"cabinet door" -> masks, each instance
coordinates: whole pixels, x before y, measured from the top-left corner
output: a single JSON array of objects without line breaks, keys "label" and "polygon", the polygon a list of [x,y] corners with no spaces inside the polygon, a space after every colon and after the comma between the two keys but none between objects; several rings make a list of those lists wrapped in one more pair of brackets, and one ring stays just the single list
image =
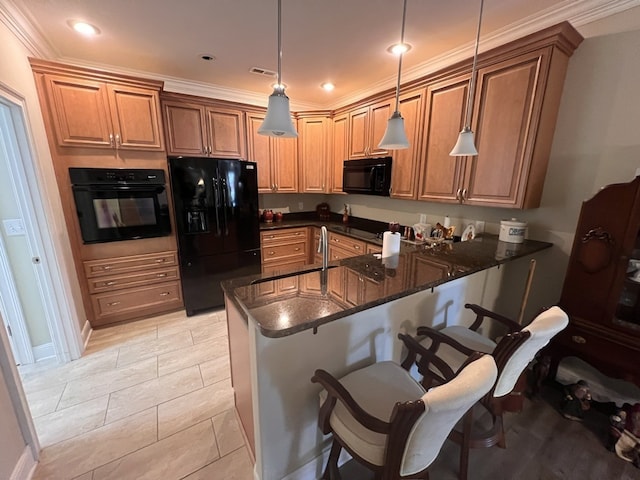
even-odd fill
[{"label": "cabinet door", "polygon": [[271,138],[272,144],[272,168],[273,170],[275,191],[278,193],[295,193],[299,191],[298,184],[298,143],[296,138]]},{"label": "cabinet door", "polygon": [[116,139],[116,148],[136,150],[164,150],[162,131],[160,119],[159,96],[157,91],[153,90],[121,85],[108,84],[110,108]]},{"label": "cabinet door", "polygon": [[423,123],[423,105],[424,89],[400,96],[400,112],[404,119],[404,127],[410,144],[408,149],[393,151],[391,190],[391,196],[395,198],[408,199],[416,199],[416,192],[418,164],[420,157],[422,136],[421,127]]},{"label": "cabinet door", "polygon": [[369,107],[363,107],[358,109],[354,110],[349,113],[349,126],[348,124],[349,136],[348,146],[349,159],[363,158],[368,156],[368,139],[369,117]]},{"label": "cabinet door", "polygon": [[243,112],[239,110],[224,109],[218,108],[207,108],[208,142],[209,155],[216,157],[225,158],[246,159],[245,140],[245,131],[243,119]]},{"label": "cabinet door", "polygon": [[306,193],[324,193],[326,190],[327,152],[328,142],[328,129],[329,119],[321,117],[313,117],[309,118],[301,118],[298,123],[299,131],[298,143],[299,143],[301,174],[301,192]]},{"label": "cabinet door", "polygon": [[51,75],[45,75],[45,82],[51,110],[51,117],[58,145],[63,146],[111,148],[115,147],[106,85],[102,82]]},{"label": "cabinet door", "polygon": [[264,115],[260,114],[248,113],[246,118],[247,122],[248,160],[257,162],[258,186],[259,193],[272,193],[276,190],[272,172],[272,153],[270,137],[258,134],[257,132],[264,119]]},{"label": "cabinet door", "polygon": [[458,157],[451,157],[449,153],[455,144],[459,133],[463,126],[465,109],[469,85],[469,76],[463,76],[428,85],[426,92],[426,103],[423,158],[419,168],[419,184],[418,199],[443,202],[458,202],[464,168],[464,158]]},{"label": "cabinet door", "polygon": [[329,189],[329,193],[341,193],[343,184],[343,169],[344,161],[348,159],[348,145],[349,137],[348,133],[349,117],[347,113],[334,117],[333,121],[332,150],[332,155],[331,170],[328,175]]},{"label": "cabinet door", "polygon": [[370,111],[369,122],[368,149],[368,156],[385,156],[390,154],[388,150],[379,148],[378,145],[382,139],[386,130],[387,125],[395,107],[395,98],[379,102],[372,106]]},{"label": "cabinet door", "polygon": [[468,160],[465,178],[466,195],[463,202],[470,204],[493,206],[520,207],[524,200],[532,148],[535,142],[535,124],[534,113],[541,105],[543,93],[541,82],[542,55],[537,51],[530,54],[479,70],[478,75],[478,86],[475,105],[476,144],[479,155]]},{"label": "cabinet door", "polygon": [[166,101],[163,104],[163,114],[165,123],[167,151],[168,155],[202,156],[207,154],[205,139],[205,111],[204,107],[200,105]]}]

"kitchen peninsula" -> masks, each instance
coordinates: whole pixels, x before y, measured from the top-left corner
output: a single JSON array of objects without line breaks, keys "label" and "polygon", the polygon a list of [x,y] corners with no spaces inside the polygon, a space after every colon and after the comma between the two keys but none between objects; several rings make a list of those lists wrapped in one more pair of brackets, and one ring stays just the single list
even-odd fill
[{"label": "kitchen peninsula", "polygon": [[[294,274],[298,285],[286,295],[268,295],[273,289],[264,287],[282,277],[266,274],[236,279],[224,283],[231,358],[232,377],[237,410],[256,461],[255,476],[261,480],[319,478],[328,444],[316,426],[319,387],[309,381],[316,368],[323,368],[338,376],[377,361],[400,359],[401,347],[395,336],[400,332],[413,332],[418,325],[440,326],[459,322],[458,314],[466,302],[482,303],[491,308],[490,290],[496,286],[495,267],[551,248],[551,243],[527,240],[520,244],[499,243],[497,236],[485,235],[466,242],[425,247],[406,244],[398,256],[381,259],[371,254],[331,262],[324,273],[317,265],[304,267]],[[342,284],[344,289],[336,296],[330,286]]]}]

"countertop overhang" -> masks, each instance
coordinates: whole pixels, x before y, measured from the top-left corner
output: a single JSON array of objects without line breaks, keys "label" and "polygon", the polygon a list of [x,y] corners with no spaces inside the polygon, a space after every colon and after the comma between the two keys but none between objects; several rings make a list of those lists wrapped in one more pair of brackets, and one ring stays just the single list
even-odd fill
[{"label": "countertop overhang", "polygon": [[[233,301],[247,320],[252,319],[264,336],[276,338],[319,327],[340,318],[422,291],[434,288],[447,282],[527,256],[551,247],[551,243],[532,240],[526,240],[520,244],[501,242],[496,235],[483,235],[469,241],[454,243],[441,243],[433,246],[413,245],[403,242],[399,256],[380,258],[373,253],[330,262],[329,269],[323,272],[318,265],[308,265],[296,271],[279,275],[261,274],[237,278],[221,283],[228,301]],[[295,278],[294,286],[288,289],[287,293],[276,295],[275,282]],[[369,241],[375,241],[375,234],[366,233],[374,239],[358,237],[357,232],[346,232],[347,227],[333,226],[329,229]],[[344,285],[337,294],[334,285]]]}]

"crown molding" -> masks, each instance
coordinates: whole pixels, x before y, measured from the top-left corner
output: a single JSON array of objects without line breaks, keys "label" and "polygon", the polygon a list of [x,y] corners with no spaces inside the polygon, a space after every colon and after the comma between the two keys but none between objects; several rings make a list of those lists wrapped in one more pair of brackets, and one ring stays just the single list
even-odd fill
[{"label": "crown molding", "polygon": [[[569,21],[574,27],[579,27],[640,5],[640,0],[565,0],[562,4],[554,6],[502,28],[488,35],[480,37],[479,52],[484,52],[565,21]],[[476,41],[467,44],[426,61],[402,72],[402,82],[407,83],[436,72],[457,63],[472,58]],[[397,79],[395,75],[371,85],[366,89],[336,99],[330,108],[335,109],[358,101],[395,86]]]},{"label": "crown molding", "polygon": [[58,57],[59,53],[40,31],[36,26],[36,22],[28,16],[14,4],[13,0],[0,0],[0,22],[6,26],[22,44],[28,51],[29,55],[45,59],[54,59]]},{"label": "crown molding", "polygon": [[[266,107],[268,99],[268,92],[258,93],[142,71],[62,57],[36,26],[36,22],[14,5],[14,0],[0,0],[0,21],[7,26],[24,45],[32,56],[69,63],[78,66],[88,66],[114,73],[118,73],[164,81],[164,90],[172,92],[206,97]],[[564,21],[568,21],[576,28],[640,5],[640,0],[566,0],[561,3],[507,26],[481,38],[479,51],[484,52]],[[403,71],[402,75],[403,83],[410,82],[472,57],[476,42],[471,42]],[[316,104],[291,100],[291,108],[295,111],[326,109],[335,109],[358,101],[386,89],[394,87],[398,78],[394,75],[374,83],[367,88],[336,99],[329,104]]]}]

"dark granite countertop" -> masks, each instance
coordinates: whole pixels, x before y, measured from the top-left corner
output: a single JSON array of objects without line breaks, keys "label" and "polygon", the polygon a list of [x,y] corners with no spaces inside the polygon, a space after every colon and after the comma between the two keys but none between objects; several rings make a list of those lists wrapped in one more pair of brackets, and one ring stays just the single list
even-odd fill
[{"label": "dark granite countertop", "polygon": [[[327,271],[322,272],[318,265],[308,265],[291,274],[263,274],[237,278],[223,282],[222,286],[228,297],[248,317],[254,320],[262,334],[268,337],[284,337],[304,330],[313,329],[332,321],[417,292],[433,288],[444,283],[532,254],[551,247],[551,243],[527,240],[520,244],[500,242],[496,235],[482,235],[470,241],[455,243],[442,243],[434,246],[414,245],[403,242],[399,255],[382,260],[373,254],[364,255],[331,262]],[[291,276],[295,275],[297,286],[286,289],[286,293],[278,293],[278,283]],[[373,240],[363,238],[345,230],[340,232],[369,241]],[[333,225],[330,230],[341,228],[351,228]],[[298,226],[314,224],[307,222]]]}]

